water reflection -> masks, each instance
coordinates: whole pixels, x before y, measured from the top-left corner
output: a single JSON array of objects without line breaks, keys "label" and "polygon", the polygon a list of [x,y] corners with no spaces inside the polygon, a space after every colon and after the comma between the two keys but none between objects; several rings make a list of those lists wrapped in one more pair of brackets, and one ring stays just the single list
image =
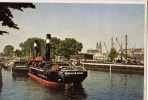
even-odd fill
[{"label": "water reflection", "polygon": [[3,85],[2,80],[2,71],[0,67],[0,94],[2,90],[2,83]]},{"label": "water reflection", "polygon": [[[32,80],[25,76],[12,76],[12,73],[8,71],[4,71],[0,74],[0,78],[3,74],[3,86],[2,91],[0,96],[0,100],[120,100],[142,100],[143,98],[143,76],[141,75],[127,74],[111,73],[111,77],[109,72],[105,72],[93,71],[89,71],[87,79],[81,84],[83,85],[76,85],[76,87],[66,88],[62,86],[54,86],[52,85],[48,87],[43,86],[45,85],[40,84],[34,80]],[[2,83],[2,77],[1,80],[1,85]]]},{"label": "water reflection", "polygon": [[[47,100],[51,99],[56,100],[86,100],[87,96],[85,90],[82,85],[82,84],[77,85],[75,86],[71,86],[68,88],[66,88],[62,85],[49,85],[48,87],[41,84],[40,84],[34,80],[32,80],[26,75],[21,75],[23,76],[17,75],[13,75],[12,73],[12,79],[15,83],[20,82],[28,81],[28,82],[32,84],[27,84],[32,86],[28,86],[28,90],[30,91],[30,94],[28,95],[27,94],[28,98],[32,98],[28,100],[31,100],[35,98],[37,97],[32,97],[32,95],[37,94],[40,94],[39,100]],[[38,92],[34,90],[37,89],[38,91]],[[31,94],[31,97],[28,97],[30,96]],[[38,89],[39,88],[41,89]]]},{"label": "water reflection", "polygon": [[111,74],[108,72],[93,71],[89,71],[87,79],[84,81],[83,86],[85,88],[87,95],[88,93],[87,100],[119,100],[142,100],[143,96],[143,75],[132,74],[128,74],[112,73]]},{"label": "water reflection", "polygon": [[64,88],[63,86],[61,87],[58,86],[54,88],[52,87],[48,87],[48,91],[50,95],[51,93],[54,97],[55,96],[54,100],[86,100],[87,96],[86,92],[85,91],[85,90],[81,84],[80,84],[76,86],[72,86],[69,88]]},{"label": "water reflection", "polygon": [[85,100],[87,98],[87,94],[86,94],[85,90],[81,84],[76,86],[75,86],[71,88],[64,91],[64,95],[66,95],[69,99],[70,100]]},{"label": "water reflection", "polygon": [[12,74],[12,77],[13,81],[24,81],[28,79],[28,75],[18,74]]}]

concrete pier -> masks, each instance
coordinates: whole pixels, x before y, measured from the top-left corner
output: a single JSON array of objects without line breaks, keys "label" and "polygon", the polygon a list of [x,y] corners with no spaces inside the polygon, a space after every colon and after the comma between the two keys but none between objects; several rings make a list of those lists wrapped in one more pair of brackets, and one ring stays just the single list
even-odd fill
[{"label": "concrete pier", "polygon": [[127,73],[131,73],[144,74],[144,66],[140,65],[132,65],[118,64],[111,64],[97,63],[82,63],[85,68],[89,70],[99,70],[113,72]]}]

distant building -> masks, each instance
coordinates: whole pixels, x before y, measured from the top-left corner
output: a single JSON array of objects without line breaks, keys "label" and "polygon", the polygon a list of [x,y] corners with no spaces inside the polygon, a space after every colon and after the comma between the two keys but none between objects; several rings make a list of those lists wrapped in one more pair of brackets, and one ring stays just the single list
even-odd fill
[{"label": "distant building", "polygon": [[103,61],[107,60],[107,57],[106,53],[96,53],[95,55],[94,53],[93,59],[101,61]]},{"label": "distant building", "polygon": [[[132,59],[138,62],[143,63],[144,63],[144,48],[130,48],[128,49],[127,50],[127,55],[129,59]],[[125,49],[123,50],[124,52],[125,54]]]},{"label": "distant building", "polygon": [[93,55],[92,54],[84,53],[80,53],[76,55],[71,55],[70,59],[71,57],[71,59],[75,59],[88,60],[92,60],[93,59]]},{"label": "distant building", "polygon": [[93,55],[99,52],[97,49],[91,49],[87,50],[88,55],[89,54],[93,54]]},{"label": "distant building", "polygon": [[[139,57],[144,57],[144,48],[130,48],[128,49],[127,50],[127,55],[131,57],[136,57],[141,56]],[[125,53],[125,50],[124,51]]]},{"label": "distant building", "polygon": [[97,49],[88,49],[87,52],[88,54],[92,54],[93,55],[93,59],[96,60],[103,61],[107,59],[106,53],[103,53],[102,50],[102,46],[101,41],[99,44],[97,41],[96,48]]}]

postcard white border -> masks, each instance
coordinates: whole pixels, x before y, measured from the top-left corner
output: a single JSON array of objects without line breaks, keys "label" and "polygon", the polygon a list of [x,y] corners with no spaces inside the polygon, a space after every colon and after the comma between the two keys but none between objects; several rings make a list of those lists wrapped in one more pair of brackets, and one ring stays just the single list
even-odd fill
[{"label": "postcard white border", "polygon": [[144,21],[145,19],[145,26],[144,31],[145,29],[144,34],[144,100],[148,100],[147,92],[148,88],[148,82],[147,84],[148,77],[148,73],[147,75],[148,70],[147,65],[148,67],[148,1],[146,0],[145,1],[145,13],[144,17],[145,15]]},{"label": "postcard white border", "polygon": [[144,0],[0,0],[0,2],[29,2],[44,3],[104,3],[108,4],[112,3],[116,4],[114,3],[121,4],[144,4],[145,3]]},{"label": "postcard white border", "polygon": [[145,15],[144,21],[145,25],[144,30],[144,98],[142,99],[147,100],[148,100],[147,94],[148,86],[147,79],[148,81],[148,73],[147,75],[148,70],[147,65],[148,67],[148,0],[0,0],[0,2],[28,2],[33,3],[31,2],[38,3],[81,3],[88,4],[86,3],[90,4],[91,2],[91,4],[95,3],[110,4],[144,4],[145,6],[145,13],[144,17]]}]

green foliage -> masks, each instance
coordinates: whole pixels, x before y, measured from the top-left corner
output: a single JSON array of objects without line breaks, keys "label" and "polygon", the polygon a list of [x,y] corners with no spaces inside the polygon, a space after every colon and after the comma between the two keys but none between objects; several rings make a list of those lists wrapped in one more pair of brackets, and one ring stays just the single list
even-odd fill
[{"label": "green foliage", "polygon": [[15,52],[15,56],[20,57],[22,56],[22,54],[21,50],[16,49]]},{"label": "green foliage", "polygon": [[33,45],[35,41],[37,41],[38,47],[38,52],[39,50],[38,55],[44,55],[45,51],[45,40],[40,38],[31,38],[27,39],[24,43],[20,43],[19,47],[20,46],[21,47],[23,56],[29,56],[33,55]]},{"label": "green foliage", "polygon": [[[35,8],[35,6],[31,3],[0,3],[0,21],[2,26],[7,26],[11,28],[18,29],[19,29],[18,25],[12,20],[14,17],[12,13],[11,14],[11,10],[15,10],[14,9],[16,10],[23,11],[23,8]],[[3,33],[7,33],[9,32],[5,31],[0,30],[0,35],[2,35]]]},{"label": "green foliage", "polygon": [[54,58],[55,58],[55,56],[59,55],[58,51],[60,47],[61,40],[59,38],[53,37],[51,39],[51,48],[52,46],[51,51],[51,57]]},{"label": "green foliage", "polygon": [[73,55],[78,53],[78,52],[82,50],[83,46],[82,47],[82,43],[79,42],[72,38],[66,38],[65,40],[61,41],[58,51],[59,55],[64,56],[64,57],[69,59],[70,55]]},{"label": "green foliage", "polygon": [[[82,47],[82,43],[79,42],[72,38],[67,38],[64,40],[60,40],[59,38],[53,37],[51,39],[51,57],[54,58],[56,57],[54,56],[63,56],[67,58],[71,57],[69,56],[75,54],[77,54],[80,50],[81,52],[81,50],[83,46]],[[41,56],[45,55],[45,46],[46,44],[44,39],[38,38],[31,38],[27,39],[24,43],[20,43],[20,46],[22,50],[24,56],[30,56],[31,50],[32,52],[33,44],[36,41],[38,41],[39,51],[39,55],[43,55]],[[33,56],[33,53],[32,54]]]},{"label": "green foliage", "polygon": [[113,63],[114,59],[118,56],[118,54],[115,48],[111,48],[109,55],[108,54],[110,61],[112,61]]},{"label": "green foliage", "polygon": [[14,48],[12,45],[7,45],[5,46],[3,51],[5,56],[9,56],[12,57],[13,56],[13,52]]}]

